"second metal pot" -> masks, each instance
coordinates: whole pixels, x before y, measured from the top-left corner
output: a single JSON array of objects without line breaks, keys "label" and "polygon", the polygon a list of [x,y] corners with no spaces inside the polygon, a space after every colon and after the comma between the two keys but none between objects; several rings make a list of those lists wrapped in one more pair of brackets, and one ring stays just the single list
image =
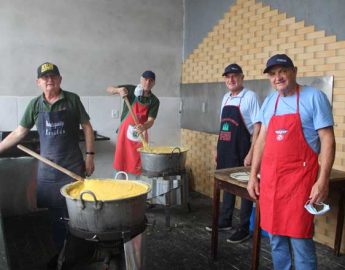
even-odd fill
[{"label": "second metal pot", "polygon": [[186,159],[188,149],[182,149],[178,147],[171,147],[171,153],[156,153],[145,150],[141,148],[139,149],[141,158],[142,170],[147,172],[165,174],[169,174],[178,173],[185,169]]}]

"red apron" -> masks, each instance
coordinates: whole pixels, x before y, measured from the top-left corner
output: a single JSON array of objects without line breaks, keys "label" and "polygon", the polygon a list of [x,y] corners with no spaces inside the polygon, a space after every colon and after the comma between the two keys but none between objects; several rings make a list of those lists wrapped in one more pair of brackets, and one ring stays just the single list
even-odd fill
[{"label": "red apron", "polygon": [[[135,123],[129,111],[127,115],[123,120],[119,129],[118,137],[116,147],[113,166],[115,170],[124,171],[131,174],[140,175],[141,173],[141,166],[140,153],[136,150],[143,146],[139,136],[134,130]],[[148,117],[149,107],[148,105],[141,104],[136,98],[132,106],[132,111],[136,116],[139,123],[142,124],[147,121]],[[145,132],[146,141],[147,139],[147,133]]]},{"label": "red apron", "polygon": [[275,115],[280,95],[277,98],[274,113],[268,125],[266,141],[261,164],[260,197],[261,227],[265,230],[272,234],[292,237],[297,238],[311,238],[313,235],[313,220],[314,216],[305,210],[304,205],[309,198],[312,186],[316,182],[319,167],[318,162],[318,154],[313,151],[305,140],[302,128],[301,119],[299,113],[299,85],[296,90],[297,102],[297,112],[283,115]]}]

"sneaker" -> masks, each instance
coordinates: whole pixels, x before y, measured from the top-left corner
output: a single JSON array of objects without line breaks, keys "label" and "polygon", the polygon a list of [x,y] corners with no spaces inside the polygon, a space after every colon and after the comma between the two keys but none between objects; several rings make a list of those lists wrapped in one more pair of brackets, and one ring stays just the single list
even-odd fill
[{"label": "sneaker", "polygon": [[250,235],[248,231],[241,228],[238,228],[226,241],[229,243],[240,243],[250,238]]},{"label": "sneaker", "polygon": [[[222,225],[218,225],[218,231],[227,231],[232,229],[232,226],[230,225],[220,224]],[[208,226],[205,227],[205,228],[207,231],[212,232],[212,225]]]}]

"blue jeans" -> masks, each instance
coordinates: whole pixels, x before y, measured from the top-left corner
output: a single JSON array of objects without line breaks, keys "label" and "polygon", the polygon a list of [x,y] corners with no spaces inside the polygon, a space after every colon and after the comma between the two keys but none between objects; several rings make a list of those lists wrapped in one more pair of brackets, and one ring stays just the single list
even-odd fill
[{"label": "blue jeans", "polygon": [[52,237],[57,249],[60,250],[63,246],[67,233],[66,225],[64,221],[60,219],[63,218],[68,218],[68,212],[66,207],[62,207],[58,208],[48,208],[48,212],[52,228]]},{"label": "blue jeans", "polygon": [[312,238],[293,238],[285,236],[275,235],[269,234],[272,252],[272,258],[274,269],[279,270],[290,270],[292,266],[292,256],[294,261],[294,269],[299,270],[313,270],[317,269],[317,259],[315,250],[315,246]]}]

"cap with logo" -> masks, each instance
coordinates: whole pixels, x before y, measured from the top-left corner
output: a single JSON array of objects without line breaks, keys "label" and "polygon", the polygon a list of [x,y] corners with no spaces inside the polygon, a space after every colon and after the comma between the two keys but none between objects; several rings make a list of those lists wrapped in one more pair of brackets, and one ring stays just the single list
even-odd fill
[{"label": "cap with logo", "polygon": [[60,74],[59,70],[57,66],[51,63],[47,62],[45,62],[38,67],[37,72],[37,78],[39,78],[49,73],[52,74],[54,74],[60,76]]},{"label": "cap with logo", "polygon": [[287,67],[294,67],[293,61],[285,54],[277,54],[268,59],[267,64],[266,62],[266,67],[263,73],[268,73],[270,69],[274,66],[279,65]]},{"label": "cap with logo", "polygon": [[224,76],[230,73],[243,73],[242,69],[238,64],[234,63],[229,65],[228,65],[225,69],[222,75],[223,76]]},{"label": "cap with logo", "polygon": [[154,80],[155,80],[155,74],[154,72],[150,70],[147,70],[143,72],[142,77],[147,79],[150,78]]}]

